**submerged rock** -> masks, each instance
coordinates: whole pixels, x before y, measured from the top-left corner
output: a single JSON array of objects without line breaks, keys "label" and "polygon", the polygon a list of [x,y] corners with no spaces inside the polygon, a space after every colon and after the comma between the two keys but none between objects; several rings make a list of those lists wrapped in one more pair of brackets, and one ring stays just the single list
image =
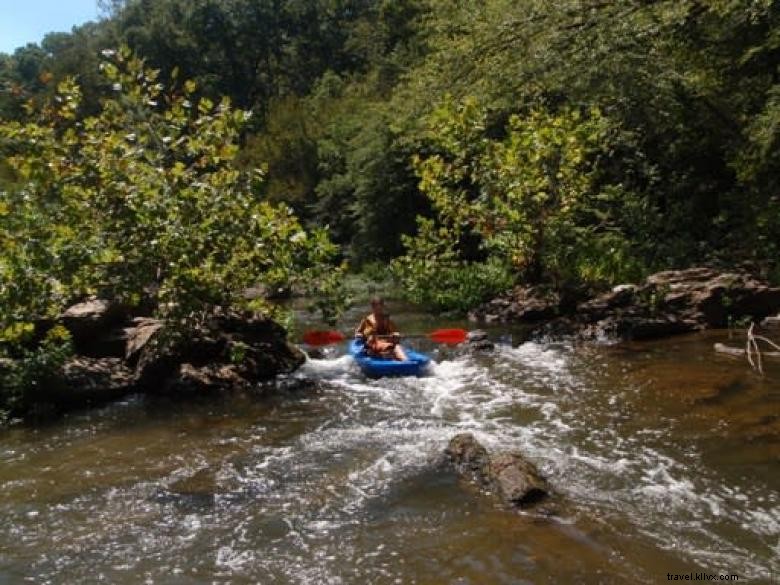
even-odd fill
[{"label": "submerged rock", "polygon": [[444,452],[446,453],[460,475],[497,495],[506,506],[523,508],[528,507],[547,499],[549,493],[547,483],[539,473],[535,465],[529,461],[519,451],[503,452],[491,455],[470,433],[455,435]]}]

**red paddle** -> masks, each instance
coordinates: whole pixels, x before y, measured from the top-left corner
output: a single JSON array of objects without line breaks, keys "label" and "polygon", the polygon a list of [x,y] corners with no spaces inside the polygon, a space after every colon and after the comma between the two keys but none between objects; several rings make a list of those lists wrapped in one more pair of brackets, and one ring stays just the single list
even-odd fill
[{"label": "red paddle", "polygon": [[[441,343],[454,344],[460,343],[466,341],[467,331],[463,329],[438,329],[428,334],[418,335],[400,336],[405,338],[422,337],[426,337],[435,342]],[[338,331],[309,331],[303,334],[303,342],[313,346],[333,344],[346,340],[346,336]]]},{"label": "red paddle", "polygon": [[307,331],[303,336],[304,343],[314,346],[325,345],[342,341],[346,339],[345,335],[337,331],[328,331],[316,330],[314,331]]}]

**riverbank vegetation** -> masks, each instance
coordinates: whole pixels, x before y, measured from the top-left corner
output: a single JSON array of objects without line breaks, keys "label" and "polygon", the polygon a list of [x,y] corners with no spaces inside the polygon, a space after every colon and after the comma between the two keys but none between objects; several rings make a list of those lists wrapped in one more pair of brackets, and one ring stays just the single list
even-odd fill
[{"label": "riverbank vegetation", "polygon": [[81,116],[82,90],[72,79],[61,82],[52,97],[29,107],[24,121],[4,120],[0,125],[0,136],[15,183],[0,194],[0,222],[3,253],[0,266],[0,342],[7,361],[1,372],[4,392],[0,407],[11,412],[25,409],[25,390],[48,383],[52,370],[64,365],[70,345],[67,330],[51,326],[69,304],[93,295],[141,313],[150,311],[166,322],[172,335],[192,335],[219,309],[245,307],[272,313],[272,307],[261,298],[246,301],[244,291],[259,284],[273,290],[279,286],[315,287],[326,295],[338,282],[339,270],[330,263],[336,250],[322,229],[305,230],[287,205],[264,200],[257,192],[262,188],[263,170],[235,168],[240,131],[250,115],[232,107],[228,97],[218,103],[199,95],[196,82],[189,80],[165,85],[158,73],[125,48],[118,51],[105,50],[100,68],[110,92],[94,115]]},{"label": "riverbank vegetation", "polygon": [[770,0],[593,1],[323,0],[114,0],[103,3],[104,18],[0,56],[0,206],[2,335],[15,356],[44,335],[32,324],[56,316],[68,302],[95,293],[133,304],[149,302],[173,320],[195,320],[213,306],[241,303],[240,291],[256,283],[283,288],[303,281],[331,291],[340,274],[331,268],[346,259],[353,268],[389,263],[408,297],[439,309],[466,309],[520,282],[597,289],[661,269],[701,263],[749,263],[772,279],[780,281],[779,125],[780,4]]}]

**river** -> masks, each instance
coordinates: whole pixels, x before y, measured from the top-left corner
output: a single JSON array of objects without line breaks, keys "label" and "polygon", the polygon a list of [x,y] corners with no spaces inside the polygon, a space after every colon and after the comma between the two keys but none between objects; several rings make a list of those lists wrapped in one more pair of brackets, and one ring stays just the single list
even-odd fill
[{"label": "river", "polygon": [[[666,583],[670,574],[697,572],[739,575],[740,582],[773,583],[780,573],[780,367],[771,364],[763,377],[742,361],[713,353],[713,342],[741,343],[724,330],[638,344],[592,345],[520,343],[518,332],[496,327],[489,334],[500,343],[493,354],[473,355],[424,341],[415,342],[437,360],[429,377],[366,380],[336,345],[269,391],[184,401],[136,396],[38,427],[15,426],[0,433],[0,583],[144,583],[381,584]],[[460,480],[442,462],[440,453],[454,434],[469,430],[490,449],[518,448],[537,464],[557,493],[544,512],[511,513]],[[439,320],[392,302],[391,310],[404,331],[422,332],[463,322]],[[343,330],[361,316],[356,308],[343,317]],[[299,333],[312,323],[299,319]]]}]

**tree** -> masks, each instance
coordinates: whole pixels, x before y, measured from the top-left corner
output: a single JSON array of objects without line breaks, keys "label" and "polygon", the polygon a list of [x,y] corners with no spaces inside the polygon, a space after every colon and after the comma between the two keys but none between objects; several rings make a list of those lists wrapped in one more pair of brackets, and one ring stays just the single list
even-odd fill
[{"label": "tree", "polygon": [[658,227],[648,262],[662,266],[701,261],[713,253],[746,257],[760,247],[752,236],[768,233],[751,219],[763,214],[773,193],[770,183],[749,172],[740,173],[748,159],[759,160],[766,171],[777,167],[771,155],[754,158],[757,143],[772,144],[771,114],[778,53],[776,38],[780,17],[777,2],[722,1],[648,2],[614,2],[559,0],[554,2],[494,0],[477,3],[435,0],[430,21],[432,53],[395,92],[394,107],[404,119],[423,120],[446,92],[460,100],[473,96],[498,118],[534,107],[597,107],[617,123],[623,136],[616,144],[627,156],[613,162],[613,175],[667,218]]},{"label": "tree", "polygon": [[[499,286],[507,287],[506,273],[531,282],[546,282],[558,286],[584,284],[602,285],[637,276],[642,270],[625,232],[634,197],[619,184],[604,183],[601,174],[604,159],[610,158],[611,123],[597,109],[583,112],[565,107],[556,112],[538,109],[510,117],[501,136],[491,136],[491,125],[484,109],[472,98],[459,105],[448,101],[430,117],[430,136],[437,153],[415,159],[421,189],[429,198],[435,213],[434,219],[420,219],[418,236],[405,239],[408,254],[394,265],[410,290],[456,285],[458,280],[482,278],[482,286],[432,297],[444,308],[461,305],[464,293],[470,302],[481,300],[474,297],[500,292]],[[476,237],[484,258],[469,261],[464,252],[470,237]]]},{"label": "tree", "polygon": [[78,114],[82,91],[72,79],[62,82],[54,99],[22,122],[0,121],[0,138],[19,187],[0,192],[0,332],[7,341],[26,329],[24,324],[41,317],[58,315],[67,302],[88,294],[106,295],[131,304],[150,299],[161,316],[186,328],[195,326],[216,307],[242,304],[242,291],[254,284],[315,286],[326,291],[338,281],[338,272],[328,262],[334,251],[323,230],[305,231],[286,205],[269,203],[258,196],[263,173],[255,170],[239,171],[233,163],[238,149],[237,139],[248,113],[233,109],[228,98],[216,103],[198,95],[197,85],[192,80],[166,89],[157,72],[146,67],[143,61],[125,49],[107,54],[101,70],[115,95],[104,100],[97,115],[81,119]]}]

